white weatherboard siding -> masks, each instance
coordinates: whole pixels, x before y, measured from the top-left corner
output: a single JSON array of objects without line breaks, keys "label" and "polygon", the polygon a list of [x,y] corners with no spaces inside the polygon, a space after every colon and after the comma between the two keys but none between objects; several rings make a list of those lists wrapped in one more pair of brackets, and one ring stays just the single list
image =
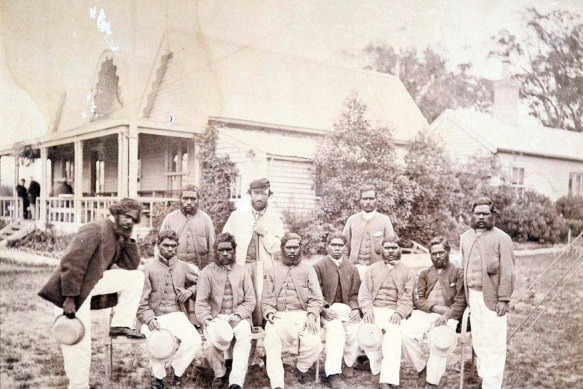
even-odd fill
[{"label": "white weatherboard siding", "polygon": [[275,193],[273,199],[280,210],[288,210],[301,213],[314,209],[316,201],[313,176],[313,163],[310,161],[300,161],[280,159],[273,159],[270,163],[270,173],[269,177],[272,188]]},{"label": "white weatherboard siding", "polygon": [[166,190],[167,178],[164,174],[166,170],[166,165],[165,160],[166,156],[165,149],[165,137],[144,134],[140,134],[139,139],[140,175],[141,176],[139,190],[144,191]]}]

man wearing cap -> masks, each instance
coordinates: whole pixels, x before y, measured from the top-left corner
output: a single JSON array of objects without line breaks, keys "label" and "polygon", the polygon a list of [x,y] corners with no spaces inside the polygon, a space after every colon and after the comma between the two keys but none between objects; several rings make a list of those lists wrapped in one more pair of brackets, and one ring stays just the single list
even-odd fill
[{"label": "man wearing cap", "polygon": [[[463,282],[463,269],[449,262],[450,245],[444,237],[435,237],[430,242],[430,254],[433,265],[421,271],[418,277],[414,299],[415,309],[403,327],[403,353],[406,360],[413,365],[421,377],[425,379],[425,388],[436,388],[446,369],[448,355],[443,355],[430,349],[429,358],[426,363],[421,346],[424,335],[432,329],[432,327],[446,325],[450,327],[454,335],[453,339],[455,342],[455,331],[458,320],[463,314],[466,304]],[[453,350],[454,346],[449,348],[450,354]]]},{"label": "man wearing cap", "polygon": [[279,250],[280,240],[284,233],[284,229],[282,216],[269,206],[269,199],[273,193],[271,190],[269,181],[265,178],[252,180],[248,192],[251,197],[250,207],[242,207],[231,213],[222,231],[232,234],[237,242],[236,263],[243,265],[247,263],[248,271],[250,271],[255,291],[257,304],[253,316],[253,324],[262,325],[262,315],[260,309],[261,294],[263,289],[264,274],[273,266],[274,256]]},{"label": "man wearing cap", "polygon": [[144,280],[143,272],[137,270],[140,260],[137,243],[131,236],[134,224],[140,221],[141,205],[133,199],[125,198],[120,201],[113,203],[109,209],[112,217],[84,225],[72,239],[58,267],[38,295],[56,305],[55,314],[80,319],[85,329],[84,336],[79,342],[73,345],[61,345],[64,361],[65,372],[69,381],[69,388],[89,388],[89,377],[91,358],[91,323],[90,308],[92,296],[118,293],[118,300],[111,323],[110,336],[125,336],[133,338],[144,338],[142,334],[132,328],[138,307]]},{"label": "man wearing cap", "polygon": [[[213,387],[221,387],[229,379],[229,389],[241,389],[244,385],[251,345],[251,316],[256,304],[255,295],[251,279],[244,266],[235,262],[235,252],[237,245],[233,236],[228,233],[221,233],[214,244],[215,262],[210,264],[201,272],[198,285],[195,310],[198,319],[202,324],[209,344],[207,351],[207,359],[215,374]],[[224,352],[230,348],[233,335],[235,339],[231,374],[227,378]],[[226,327],[230,336],[224,336],[225,331],[222,327]],[[228,326],[223,325],[228,322]]]},{"label": "man wearing cap", "polygon": [[394,235],[382,240],[382,253],[383,261],[376,262],[369,267],[364,276],[359,290],[358,301],[364,316],[362,320],[366,323],[375,323],[384,333],[381,345],[375,349],[366,347],[365,351],[370,361],[370,365],[373,376],[380,374],[379,381],[381,389],[392,388],[399,385],[399,374],[401,354],[401,326],[410,314],[413,308],[413,293],[415,276],[411,269],[400,262],[401,250],[398,237]]},{"label": "man wearing cap", "polygon": [[[169,330],[174,336],[180,340],[180,345],[171,361],[174,372],[173,381],[175,385],[179,386],[184,373],[196,355],[200,352],[202,345],[201,337],[196,329],[188,319],[185,303],[195,295],[196,291],[197,276],[195,268],[180,260],[176,256],[178,245],[178,238],[175,231],[167,229],[161,230],[157,238],[158,253],[156,257],[148,263],[142,269],[145,275],[145,280],[137,316],[142,333],[149,337],[152,331],[163,329]],[[164,389],[163,379],[166,375],[165,360],[161,360],[151,357],[152,368],[151,389]]]},{"label": "man wearing cap", "polygon": [[208,256],[212,249],[215,237],[215,231],[213,223],[208,214],[199,209],[199,199],[198,188],[193,185],[186,185],[180,192],[180,208],[168,214],[164,219],[161,226],[161,230],[168,229],[174,230],[177,234],[179,243],[176,255],[181,260],[195,265],[201,270],[209,263]]},{"label": "man wearing cap", "polygon": [[470,322],[472,330],[472,340],[477,359],[478,374],[482,379],[482,387],[487,389],[492,388],[501,388],[503,379],[506,355],[507,317],[508,305],[513,291],[515,275],[513,245],[510,237],[501,230],[495,227],[495,208],[491,198],[482,197],[475,200],[472,205],[471,228],[461,236],[460,242],[466,299],[471,309]]},{"label": "man wearing cap", "polygon": [[318,322],[323,303],[322,294],[315,269],[301,260],[301,237],[294,233],[286,233],[281,240],[282,260],[274,263],[273,267],[267,271],[263,290],[262,311],[267,322],[265,329],[264,345],[266,354],[266,369],[272,388],[284,388],[284,370],[281,356],[283,343],[289,345],[299,341],[299,353],[297,359],[296,373],[300,384],[305,383],[305,374],[317,359],[322,348]]},{"label": "man wearing cap", "polygon": [[361,279],[366,270],[371,264],[381,260],[382,256],[381,241],[385,238],[394,234],[393,227],[389,217],[376,211],[377,201],[376,188],[370,184],[364,184],[359,191],[360,195],[359,202],[362,211],[349,217],[344,228],[343,233],[346,237],[349,256],[350,261],[357,265]]},{"label": "man wearing cap", "polygon": [[[340,373],[348,377],[353,376],[353,367],[360,350],[357,339],[357,332],[360,320],[360,312],[358,304],[358,293],[361,283],[358,271],[353,263],[343,258],[346,244],[346,238],[342,233],[338,232],[329,235],[327,239],[327,248],[328,256],[322,259],[313,266],[315,270],[323,293],[324,305],[321,316],[322,325],[326,331],[326,355],[325,372],[332,389],[346,389],[347,386],[342,379]],[[346,367],[342,369],[343,359]]]}]

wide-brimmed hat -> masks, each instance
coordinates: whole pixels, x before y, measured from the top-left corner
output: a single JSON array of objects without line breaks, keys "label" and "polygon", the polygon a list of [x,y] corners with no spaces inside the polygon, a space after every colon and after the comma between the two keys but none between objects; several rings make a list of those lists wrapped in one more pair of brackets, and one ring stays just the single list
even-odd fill
[{"label": "wide-brimmed hat", "polygon": [[160,328],[151,332],[147,338],[145,347],[147,352],[151,359],[162,361],[172,358],[177,347],[176,339],[173,333],[167,329]]},{"label": "wide-brimmed hat", "polygon": [[344,322],[349,320],[350,312],[351,314],[351,309],[348,305],[341,303],[335,303],[330,306],[330,311],[338,315],[339,319]]},{"label": "wide-brimmed hat", "polygon": [[442,325],[440,326],[434,327],[429,331],[428,338],[428,342],[431,352],[439,356],[446,357],[450,355],[456,347],[457,341],[457,337],[454,329],[446,325]]},{"label": "wide-brimmed hat", "polygon": [[382,342],[382,333],[381,328],[377,325],[373,323],[363,323],[358,327],[357,337],[358,343],[361,348],[365,351],[374,351],[378,350],[381,346]]},{"label": "wide-brimmed hat", "polygon": [[53,325],[52,330],[54,336],[60,344],[67,345],[74,345],[78,343],[84,336],[85,332],[85,328],[82,322],[76,317],[71,319],[63,315],[59,315],[55,320]]},{"label": "wide-brimmed hat", "polygon": [[223,351],[227,350],[230,346],[234,335],[233,330],[231,326],[227,321],[221,320],[214,320],[209,323],[206,331],[207,333],[206,337],[209,342],[218,349]]}]

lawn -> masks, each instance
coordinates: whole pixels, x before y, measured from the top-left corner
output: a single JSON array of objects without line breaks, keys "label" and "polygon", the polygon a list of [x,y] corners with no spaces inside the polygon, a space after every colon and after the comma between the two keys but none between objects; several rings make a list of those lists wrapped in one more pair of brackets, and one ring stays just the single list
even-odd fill
[{"label": "lawn", "polygon": [[[517,284],[509,320],[509,335],[551,288],[558,293],[547,309],[543,311],[547,299],[524,327],[519,330],[509,343],[504,388],[583,388],[583,341],[581,335],[583,328],[583,290],[578,286],[583,267],[559,290],[564,281],[554,286],[575,259],[574,254],[559,262],[540,283],[533,294],[527,288],[553,258],[548,255],[517,258]],[[49,332],[53,320],[52,307],[35,295],[52,271],[51,267],[35,267],[12,264],[2,260],[0,264],[0,342],[0,388],[66,388],[66,382],[60,350]],[[149,386],[149,375],[148,360],[140,346],[118,345],[114,351],[114,388],[143,388]],[[103,312],[98,311],[93,313],[91,385],[95,388],[105,388],[103,346],[98,342],[102,332]],[[261,359],[255,356],[249,369],[246,388],[269,388],[269,383],[264,372]],[[456,388],[459,384],[459,347],[448,362],[448,369],[441,383],[440,388]],[[199,379],[195,381],[189,378],[183,388],[208,388],[212,375],[205,365],[198,368]],[[404,362],[401,368],[401,388],[417,388],[416,372]],[[345,381],[353,388],[370,388],[370,372],[358,369],[354,377]],[[293,355],[285,357],[286,369],[286,387],[296,387],[292,373]],[[309,385],[315,388],[328,388],[323,371],[324,354],[321,359],[320,384],[315,384],[311,372]],[[470,386],[475,386],[477,380],[473,378],[469,380]],[[259,345],[257,352],[261,355],[263,351]]]}]

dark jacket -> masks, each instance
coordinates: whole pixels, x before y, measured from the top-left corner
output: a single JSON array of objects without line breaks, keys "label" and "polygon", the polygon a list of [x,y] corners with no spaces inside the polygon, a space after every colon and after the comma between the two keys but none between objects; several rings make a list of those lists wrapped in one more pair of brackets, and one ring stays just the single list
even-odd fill
[{"label": "dark jacket", "polygon": [[104,271],[108,269],[114,264],[123,269],[134,270],[138,267],[140,260],[137,244],[134,240],[121,242],[117,239],[114,230],[114,222],[106,219],[84,225],[72,239],[58,267],[38,294],[41,297],[62,308],[66,297],[74,297],[77,310],[81,306],[103,274]]},{"label": "dark jacket", "polygon": [[334,301],[338,286],[339,274],[340,276],[340,285],[342,292],[342,297],[343,303],[349,305],[351,309],[355,309],[359,307],[358,302],[358,293],[361,282],[358,271],[355,266],[348,258],[344,258],[339,267],[327,256],[316,263],[314,266],[322,291],[325,305],[331,305]]},{"label": "dark jacket", "polygon": [[40,196],[40,184],[37,182],[33,180],[32,180],[29,186],[28,190],[28,194],[31,199],[35,199]]},{"label": "dark jacket", "polygon": [[426,312],[431,312],[433,304],[426,300],[439,279],[441,284],[446,302],[445,305],[449,307],[449,311],[446,313],[450,319],[459,319],[462,315],[466,306],[466,301],[464,287],[463,269],[459,268],[450,262],[440,275],[436,268],[432,266],[421,271],[418,276],[414,304],[416,308]]}]

